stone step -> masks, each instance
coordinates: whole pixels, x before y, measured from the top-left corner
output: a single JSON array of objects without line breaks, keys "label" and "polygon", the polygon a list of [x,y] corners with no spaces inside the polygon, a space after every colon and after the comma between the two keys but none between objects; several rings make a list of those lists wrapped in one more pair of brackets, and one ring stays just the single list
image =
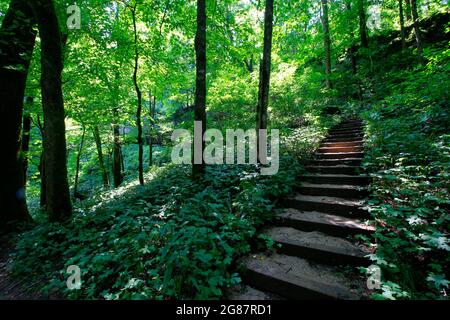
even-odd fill
[{"label": "stone step", "polygon": [[307,166],[306,169],[310,172],[316,173],[331,174],[337,174],[354,175],[359,174],[362,170],[359,166],[337,165],[335,166]]},{"label": "stone step", "polygon": [[360,234],[368,235],[374,232],[375,228],[369,225],[361,220],[344,217],[336,215],[328,214],[316,211],[302,211],[291,208],[286,208],[280,213],[278,222],[280,226],[291,227],[299,230],[308,231],[317,231],[336,236],[344,236]]},{"label": "stone step", "polygon": [[361,186],[356,185],[326,184],[318,184],[303,182],[300,186],[296,187],[296,191],[306,195],[318,195],[355,199],[360,199],[366,197],[368,194],[368,189]]},{"label": "stone step", "polygon": [[363,147],[359,146],[346,146],[342,147],[330,146],[323,146],[318,149],[319,154],[320,153],[336,153],[355,152],[361,152],[363,149]]},{"label": "stone step", "polygon": [[344,265],[346,264],[360,266],[366,266],[370,265],[370,261],[366,256],[371,253],[365,250],[345,239],[328,235],[315,231],[311,232],[307,232],[288,227],[272,227],[263,233],[282,246],[277,250],[281,253],[307,259],[310,259],[322,264],[339,265]]},{"label": "stone step", "polygon": [[359,138],[359,139],[363,138],[363,134],[359,134],[355,133],[353,134],[335,134],[329,135],[328,134],[327,139],[354,139]]},{"label": "stone step", "polygon": [[363,208],[364,202],[360,200],[352,200],[335,197],[319,196],[314,196],[297,194],[294,196],[284,198],[280,203],[286,208],[293,208],[304,211],[316,211],[344,216],[346,217],[368,219],[370,216],[368,211]]},{"label": "stone step", "polygon": [[237,286],[231,290],[227,294],[227,300],[286,300],[278,295],[269,292],[261,291],[245,284]]},{"label": "stone step", "polygon": [[363,130],[364,129],[355,127],[356,128],[337,128],[329,130],[329,134],[337,134],[354,133],[363,133]]},{"label": "stone step", "polygon": [[339,185],[343,184],[350,185],[358,185],[362,186],[367,185],[369,181],[369,177],[365,175],[355,175],[333,174],[310,174],[304,175],[299,177],[301,182],[308,182],[318,184],[332,184]]},{"label": "stone step", "polygon": [[341,129],[352,128],[364,128],[364,125],[361,123],[345,123],[347,124],[341,124],[333,127],[329,130]]},{"label": "stone step", "polygon": [[364,124],[364,122],[360,119],[350,119],[352,120],[347,120],[343,121],[339,124],[337,125],[353,124]]},{"label": "stone step", "polygon": [[337,159],[356,158],[362,158],[364,157],[364,153],[362,152],[340,152],[336,153],[316,153],[317,158],[324,159]]},{"label": "stone step", "polygon": [[352,146],[363,147],[364,145],[363,141],[354,141],[352,142],[325,142],[321,144],[321,147],[347,147]]},{"label": "stone step", "polygon": [[358,166],[361,164],[362,160],[361,158],[349,158],[345,159],[317,159],[309,161],[309,165],[318,166],[332,166],[343,165],[354,166]]},{"label": "stone step", "polygon": [[361,141],[363,137],[359,136],[351,136],[349,137],[327,137],[324,141],[324,143],[337,142],[356,142]]},{"label": "stone step", "polygon": [[250,285],[260,290],[268,291],[290,299],[298,300],[305,299],[339,299],[358,300],[363,294],[364,283],[360,280],[348,279],[338,273],[342,270],[336,267],[326,266],[310,262],[304,259],[297,257],[279,254],[268,255],[256,254],[243,259],[242,262],[246,270],[243,277],[244,281]]}]

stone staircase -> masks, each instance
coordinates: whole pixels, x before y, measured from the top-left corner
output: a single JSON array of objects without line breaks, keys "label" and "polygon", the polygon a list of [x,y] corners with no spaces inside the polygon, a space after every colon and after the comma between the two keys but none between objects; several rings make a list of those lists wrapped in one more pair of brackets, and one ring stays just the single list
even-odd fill
[{"label": "stone staircase", "polygon": [[328,136],[319,149],[315,158],[307,167],[309,173],[299,177],[301,183],[296,190],[296,194],[283,200],[282,209],[276,224],[264,232],[280,245],[275,253],[254,254],[241,260],[245,270],[242,276],[244,284],[230,292],[229,298],[233,300],[313,299],[367,299],[370,293],[366,286],[366,280],[357,271],[357,266],[367,266],[371,263],[366,256],[370,252],[349,238],[357,234],[370,234],[375,229],[368,224],[369,214],[363,206],[367,191],[368,177],[362,174],[360,167],[363,155],[363,123],[357,119],[349,119],[331,129]]}]

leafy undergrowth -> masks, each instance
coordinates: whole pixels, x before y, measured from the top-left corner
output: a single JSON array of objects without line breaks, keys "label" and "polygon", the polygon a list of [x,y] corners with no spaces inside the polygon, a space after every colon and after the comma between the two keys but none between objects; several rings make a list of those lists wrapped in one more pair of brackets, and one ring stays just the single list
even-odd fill
[{"label": "leafy undergrowth", "polygon": [[448,297],[450,275],[449,264],[450,260],[449,225],[450,197],[449,193],[450,169],[450,116],[449,112],[450,64],[450,50],[446,47],[427,48],[425,52],[428,64],[408,70],[396,70],[386,74],[382,85],[386,94],[384,99],[373,104],[365,114],[367,122],[366,166],[374,178],[371,187],[370,211],[377,221],[377,231],[374,236],[377,247],[376,255],[371,258],[382,268],[382,287],[374,298],[389,299],[436,299]]},{"label": "leafy undergrowth", "polygon": [[[189,176],[191,167],[170,165],[155,170],[146,177],[147,181],[143,188],[134,182],[113,191],[99,195],[82,208],[78,208],[71,221],[65,224],[54,224],[44,223],[30,231],[20,235],[14,258],[14,271],[16,275],[33,275],[47,278],[49,282],[45,289],[57,292],[70,298],[85,299],[164,299],[177,298],[214,299],[222,296],[226,288],[240,281],[235,266],[236,259],[249,252],[258,227],[273,218],[273,200],[291,191],[301,167],[301,160],[316,148],[326,128],[316,117],[307,125],[291,131],[283,141],[279,174],[272,176],[261,176],[255,166],[210,166],[203,181],[192,181]],[[71,265],[77,265],[81,270],[82,289],[69,291],[66,287],[67,269]]]}]

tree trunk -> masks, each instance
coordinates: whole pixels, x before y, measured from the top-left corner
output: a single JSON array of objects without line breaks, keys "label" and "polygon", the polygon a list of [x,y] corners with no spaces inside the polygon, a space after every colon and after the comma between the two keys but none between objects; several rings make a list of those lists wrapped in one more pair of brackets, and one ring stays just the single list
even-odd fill
[{"label": "tree trunk", "polygon": [[71,204],[67,174],[66,154],[65,123],[65,118],[63,100],[61,75],[63,67],[62,60],[62,48],[61,35],[58,20],[52,0],[40,0],[33,3],[38,21],[38,25],[41,42],[41,69],[42,71],[41,78],[43,111],[44,115],[44,138],[46,185],[46,204],[49,217],[51,221],[62,221],[71,216]]},{"label": "tree trunk", "polygon": [[10,230],[15,227],[16,222],[28,221],[31,219],[28,213],[23,185],[24,177],[21,156],[21,132],[24,92],[30,63],[35,42],[36,35],[32,27],[34,22],[32,11],[26,0],[12,0],[9,8],[3,20],[0,32],[0,115],[3,125],[3,138],[2,159],[3,163],[2,177],[0,181],[0,202],[2,206],[0,217],[0,229]]},{"label": "tree trunk", "polygon": [[406,2],[406,9],[405,11],[406,19],[409,23],[412,19],[412,15],[411,4],[410,0],[405,0]]},{"label": "tree trunk", "polygon": [[114,120],[113,129],[113,134],[114,138],[113,145],[113,163],[112,167],[113,171],[113,180],[115,188],[119,187],[123,181],[123,178],[121,170],[121,151],[120,138],[119,125],[117,124],[118,120],[118,112],[117,107],[113,107],[113,116]]},{"label": "tree trunk", "polygon": [[156,101],[156,96],[153,96],[153,103],[151,93],[149,93],[149,115],[151,119],[150,119],[148,136],[149,150],[149,166],[150,168],[153,164],[153,138],[155,126],[155,121]]},{"label": "tree trunk", "polygon": [[402,49],[405,49],[406,47],[406,34],[404,20],[403,5],[403,1],[405,0],[398,0],[399,6],[399,17],[401,33]]},{"label": "tree trunk", "polygon": [[29,153],[30,133],[31,129],[31,116],[29,112],[25,112],[23,116],[22,142],[21,149],[21,153],[23,172],[23,189],[26,190],[27,176],[28,163]]},{"label": "tree trunk", "polygon": [[121,147],[120,152],[120,161],[122,173],[125,171],[124,158],[123,154],[123,150]]},{"label": "tree trunk", "polygon": [[253,73],[254,69],[253,64],[253,59],[252,57],[247,60],[244,60],[244,62],[246,66],[247,70],[249,73]]},{"label": "tree trunk", "polygon": [[[206,0],[197,0],[197,28],[195,41],[196,61],[196,87],[194,113],[194,120],[202,123],[201,137],[194,135],[194,156],[192,157],[193,165],[193,170],[192,174],[194,178],[200,177],[204,174],[205,166],[203,159],[203,152],[205,147],[205,143],[203,139],[204,132],[206,131]],[[200,141],[200,143],[196,143],[195,140]]]},{"label": "tree trunk", "polygon": [[423,49],[422,42],[421,32],[419,28],[419,18],[417,8],[417,4],[416,0],[410,0],[411,2],[411,9],[413,21],[413,27],[416,41],[416,45],[418,50],[419,55],[422,56]]},{"label": "tree trunk", "polygon": [[260,67],[260,78],[258,99],[257,112],[257,147],[258,161],[264,163],[266,162],[265,155],[262,154],[259,145],[259,130],[263,129],[267,129],[267,117],[268,119],[267,111],[269,100],[271,65],[272,36],[273,24],[273,0],[266,0],[265,6],[264,27],[264,39],[263,58]]},{"label": "tree trunk", "polygon": [[44,145],[44,129],[39,116],[38,115],[37,120],[38,127],[40,131],[42,142],[42,149],[40,157],[39,167],[38,168],[40,176],[40,206],[45,209],[46,205],[46,193],[45,172],[45,166]]},{"label": "tree trunk", "polygon": [[138,39],[136,23],[136,12],[137,2],[135,2],[134,6],[131,10],[134,34],[135,60],[133,79],[134,84],[137,97],[136,123],[138,131],[137,139],[138,147],[138,171],[139,181],[140,185],[144,185],[143,166],[143,147],[141,113],[142,115],[142,94],[138,84],[137,77],[139,62]]},{"label": "tree trunk", "polygon": [[358,0],[358,4],[359,22],[359,29],[361,42],[361,46],[365,48],[369,47],[368,46],[367,28],[366,11],[365,4],[365,0]]},{"label": "tree trunk", "polygon": [[328,7],[328,1],[326,0],[321,0],[322,8],[322,21],[324,36],[325,59],[326,79],[326,85],[328,89],[332,89],[333,87],[331,79],[331,43],[329,26]]},{"label": "tree trunk", "polygon": [[84,144],[85,134],[85,127],[83,127],[82,132],[82,134],[80,144],[78,150],[76,161],[76,169],[74,187],[74,198],[81,198],[78,192],[78,184],[79,178],[80,164],[82,152]]},{"label": "tree trunk", "polygon": [[109,185],[108,173],[105,166],[104,161],[102,150],[102,146],[101,137],[99,131],[98,125],[94,125],[92,128],[94,138],[96,145],[99,163],[99,166],[102,177],[102,179],[104,187],[108,187]]}]

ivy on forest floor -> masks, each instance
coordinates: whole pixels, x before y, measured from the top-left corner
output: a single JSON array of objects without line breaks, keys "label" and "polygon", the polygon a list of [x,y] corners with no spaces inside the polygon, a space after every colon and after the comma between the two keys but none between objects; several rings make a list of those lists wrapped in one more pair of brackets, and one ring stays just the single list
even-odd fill
[{"label": "ivy on forest floor", "polygon": [[[282,147],[286,150],[281,154],[279,174],[272,176],[261,176],[255,166],[209,166],[205,179],[197,182],[190,179],[190,166],[168,166],[158,169],[147,176],[149,180],[143,188],[133,183],[90,200],[87,205],[78,209],[72,220],[67,224],[56,224],[44,223],[32,230],[21,235],[14,257],[16,262],[14,267],[15,275],[32,275],[49,279],[46,290],[62,292],[70,298],[95,299],[160,299],[177,298],[213,299],[223,296],[225,289],[240,282],[235,263],[237,258],[249,252],[258,228],[274,217],[272,200],[290,192],[295,184],[295,178],[302,169],[300,161],[317,147],[325,131],[325,126],[312,125],[292,130],[283,141]],[[70,264],[80,266],[82,283],[81,290],[66,290],[67,268]],[[260,239],[265,246],[265,239]]]},{"label": "ivy on forest floor", "polygon": [[372,215],[377,221],[377,230],[372,240],[377,246],[376,254],[371,257],[383,270],[382,287],[373,297],[382,299],[427,298],[445,298],[449,292],[450,237],[450,197],[449,193],[450,169],[450,116],[448,111],[449,95],[449,67],[450,51],[437,48],[427,48],[426,52],[429,63],[425,66],[403,71],[396,70],[385,75],[383,79],[390,79],[383,84],[386,96],[380,101],[376,101],[364,114],[368,124],[367,129],[366,156],[365,165],[373,177],[369,207]]}]

